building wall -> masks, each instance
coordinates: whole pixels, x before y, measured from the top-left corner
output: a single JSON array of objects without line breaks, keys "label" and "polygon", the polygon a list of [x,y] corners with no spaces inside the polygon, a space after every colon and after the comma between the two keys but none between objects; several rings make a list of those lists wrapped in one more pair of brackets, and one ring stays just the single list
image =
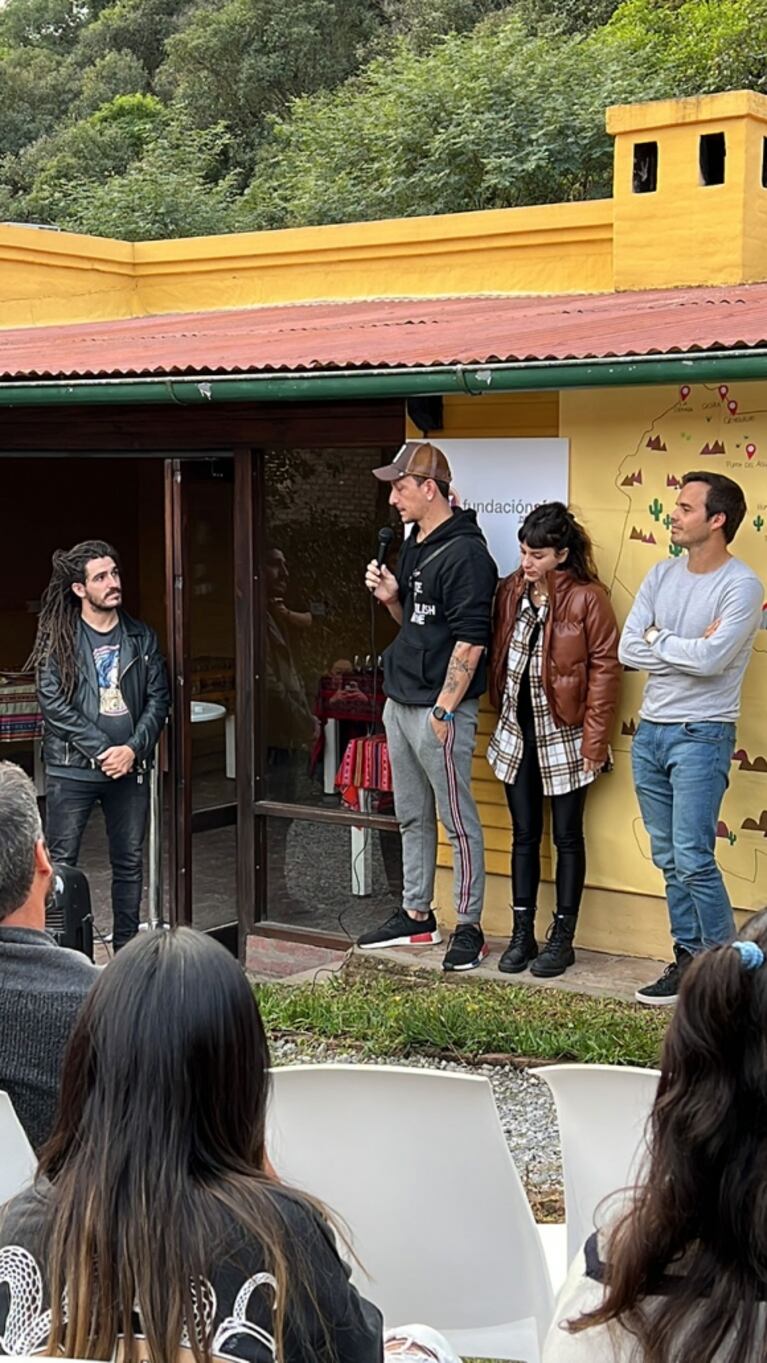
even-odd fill
[{"label": "building wall", "polygon": [[[685,387],[566,392],[559,395],[445,400],[444,436],[561,435],[570,439],[570,503],[594,537],[598,564],[622,624],[640,582],[653,563],[668,556],[670,545],[666,516],[677,494],[672,482],[691,469],[704,467],[729,474],[745,488],[749,510],[733,548],[767,583],[767,383]],[[613,735],[614,771],[597,782],[587,802],[588,884],[579,939],[583,945],[644,955],[668,953],[668,937],[661,874],[653,867],[632,784],[630,765],[631,731],[636,726],[644,675],[626,672]],[[717,850],[733,905],[751,911],[767,904],[767,743],[763,698],[767,689],[767,627],[758,633],[745,683],[736,757],[723,807]],[[474,770],[475,791],[486,833],[486,919],[489,930],[501,933],[508,929],[510,827],[502,790],[483,757],[495,718],[483,707]],[[450,849],[442,838],[437,902],[445,918],[451,918]],[[548,834],[545,841],[544,877],[550,881],[553,863]],[[552,907],[552,885],[542,892],[542,908]]]}]

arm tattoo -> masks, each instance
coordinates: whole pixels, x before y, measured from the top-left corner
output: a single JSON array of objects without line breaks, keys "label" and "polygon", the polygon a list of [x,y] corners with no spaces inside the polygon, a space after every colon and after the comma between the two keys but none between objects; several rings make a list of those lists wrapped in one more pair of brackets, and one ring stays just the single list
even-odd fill
[{"label": "arm tattoo", "polygon": [[443,690],[447,692],[454,693],[459,687],[465,678],[470,679],[476,669],[468,660],[458,657],[454,653],[450,658],[444,683]]}]

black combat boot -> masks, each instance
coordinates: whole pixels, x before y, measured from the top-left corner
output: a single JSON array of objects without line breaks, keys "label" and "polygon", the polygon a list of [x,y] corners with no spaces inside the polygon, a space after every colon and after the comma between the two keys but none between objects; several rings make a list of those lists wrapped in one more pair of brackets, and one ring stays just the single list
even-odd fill
[{"label": "black combat boot", "polygon": [[572,944],[577,922],[576,915],[555,914],[547,935],[546,945],[531,966],[531,974],[545,979],[560,975],[575,962],[575,955]]},{"label": "black combat boot", "polygon": [[513,909],[513,930],[509,944],[500,957],[498,968],[503,973],[521,973],[538,955],[538,947],[534,933],[535,910],[536,909]]}]

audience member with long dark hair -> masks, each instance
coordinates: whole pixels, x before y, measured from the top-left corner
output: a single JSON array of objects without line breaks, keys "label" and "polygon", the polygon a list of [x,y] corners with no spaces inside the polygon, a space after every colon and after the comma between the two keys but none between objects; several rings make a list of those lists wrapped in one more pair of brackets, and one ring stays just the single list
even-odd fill
[{"label": "audience member with long dark hair", "polygon": [[[563,504],[555,501],[532,510],[520,528],[521,567],[501,581],[496,594],[489,672],[490,698],[500,717],[488,749],[488,761],[504,785],[513,827],[511,868],[514,932],[498,966],[503,972],[518,973],[530,966],[533,975],[556,977],[574,963],[573,941],[585,878],[584,805],[588,788],[608,762],[610,734],[617,702],[621,670],[618,660],[618,628],[609,598],[598,578],[588,533]],[[539,955],[535,928],[545,796],[551,797],[553,837],[557,851],[556,909],[547,944]]]},{"label": "audience member with long dark hair", "polygon": [[698,954],[683,975],[676,1010],[664,1041],[658,1092],[652,1115],[649,1160],[646,1175],[617,1220],[587,1242],[584,1253],[574,1263],[558,1303],[556,1318],[544,1351],[544,1363],[754,1363],[767,1357],[767,964],[767,910],[755,916],[735,942]]},{"label": "audience member with long dark hair", "polygon": [[137,937],[104,971],[84,1005],[67,1050],[56,1126],[43,1151],[35,1187],[10,1201],[0,1219],[0,1350],[23,1355],[44,1349],[80,1358],[109,1359],[121,1338],[127,1359],[150,1357],[153,1363],[176,1363],[183,1343],[199,1363],[219,1354],[255,1361],[381,1363],[382,1331],[380,1313],[351,1287],[320,1204],[274,1180],[265,1157],[264,1136],[270,1055],[257,1005],[244,974],[224,949],[201,934],[184,928]]}]

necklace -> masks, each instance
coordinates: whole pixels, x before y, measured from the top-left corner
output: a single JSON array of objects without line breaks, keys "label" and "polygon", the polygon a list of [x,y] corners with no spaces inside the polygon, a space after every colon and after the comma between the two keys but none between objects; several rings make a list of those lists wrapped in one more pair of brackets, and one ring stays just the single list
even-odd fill
[{"label": "necklace", "polygon": [[549,600],[548,592],[541,588],[538,583],[533,583],[532,588],[532,596],[534,604],[541,606]]}]

